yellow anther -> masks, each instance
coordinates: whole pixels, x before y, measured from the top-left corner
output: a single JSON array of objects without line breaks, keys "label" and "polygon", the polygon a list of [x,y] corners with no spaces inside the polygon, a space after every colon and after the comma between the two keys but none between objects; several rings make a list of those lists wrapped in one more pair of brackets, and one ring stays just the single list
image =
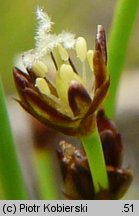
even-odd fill
[{"label": "yellow anther", "polygon": [[60,68],[60,76],[64,81],[68,82],[72,79],[74,79],[74,74],[73,70],[71,66],[66,64],[63,64]]},{"label": "yellow anther", "polygon": [[87,54],[87,58],[89,65],[91,69],[92,71],[93,69],[93,59],[94,51],[92,50],[88,50]]},{"label": "yellow anther", "polygon": [[58,50],[61,58],[63,61],[67,61],[69,57],[67,50],[60,44],[58,46]]},{"label": "yellow anther", "polygon": [[78,81],[78,82],[83,84],[83,82],[79,76],[75,73],[74,72],[71,66],[67,64],[63,64],[60,68],[60,69],[57,75],[56,82],[56,87],[58,94],[62,101],[64,101],[67,105],[68,103],[68,94],[67,96],[69,86],[71,81],[74,80]]},{"label": "yellow anther", "polygon": [[77,38],[75,49],[76,49],[77,57],[83,62],[85,60],[87,52],[87,45],[86,40],[82,37],[78,37],[80,38]]},{"label": "yellow anther", "polygon": [[50,95],[50,90],[48,85],[45,79],[43,78],[37,78],[36,81],[35,86],[39,89],[41,93],[48,95]]},{"label": "yellow anther", "polygon": [[47,65],[40,61],[38,61],[32,65],[32,69],[34,73],[35,73],[37,77],[45,77],[46,73],[48,72],[48,68]]},{"label": "yellow anther", "polygon": [[83,83],[83,81],[80,76],[75,73],[70,65],[66,64],[63,64],[60,68],[60,76],[63,81],[68,83],[69,84],[72,80],[76,80],[80,82],[81,83]]}]

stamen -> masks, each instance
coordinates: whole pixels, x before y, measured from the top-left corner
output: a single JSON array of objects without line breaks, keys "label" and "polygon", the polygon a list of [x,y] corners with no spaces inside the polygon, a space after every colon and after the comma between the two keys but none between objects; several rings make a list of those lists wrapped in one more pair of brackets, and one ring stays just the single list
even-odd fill
[{"label": "stamen", "polygon": [[68,62],[69,60],[69,63],[71,66],[73,70],[77,75],[78,73],[75,66],[74,65],[70,57],[69,56]]},{"label": "stamen", "polygon": [[62,65],[59,70],[56,78],[56,87],[59,98],[63,101],[68,105],[68,91],[69,85],[72,80],[75,80],[84,85],[83,82],[79,76],[75,73],[74,72],[71,66],[67,64],[62,64]]},{"label": "stamen", "polygon": [[94,51],[92,50],[88,50],[87,53],[87,59],[90,67],[93,72],[93,59]]},{"label": "stamen", "polygon": [[56,69],[57,71],[58,69],[58,67],[54,56],[52,52],[50,52],[51,57]]},{"label": "stamen", "polygon": [[39,61],[35,63],[32,65],[32,70],[35,74],[37,77],[43,77],[43,79],[48,71],[48,68],[46,64],[45,64],[41,61]]},{"label": "stamen", "polygon": [[74,72],[71,66],[67,64],[63,64],[60,69],[60,76],[64,82],[67,82],[69,84],[72,80],[76,80],[83,84],[83,82],[80,77],[81,76],[79,76],[75,73]]},{"label": "stamen", "polygon": [[82,72],[83,70],[82,77],[82,78],[85,84],[87,84],[87,80],[86,67],[85,62],[83,62],[82,67]]},{"label": "stamen", "polygon": [[48,85],[44,78],[37,78],[36,81],[35,85],[40,91],[42,93],[46,95],[50,95],[50,90]]},{"label": "stamen", "polygon": [[85,60],[87,52],[87,45],[86,41],[83,37],[79,37],[79,39],[78,37],[76,43],[75,48],[77,55],[78,58],[83,62]]},{"label": "stamen", "polygon": [[67,50],[60,44],[58,46],[58,51],[62,60],[65,61],[67,61],[69,57]]},{"label": "stamen", "polygon": [[66,64],[63,64],[60,69],[60,74],[61,78],[65,81],[70,81],[68,80],[74,79],[74,74],[73,70],[71,66]]}]

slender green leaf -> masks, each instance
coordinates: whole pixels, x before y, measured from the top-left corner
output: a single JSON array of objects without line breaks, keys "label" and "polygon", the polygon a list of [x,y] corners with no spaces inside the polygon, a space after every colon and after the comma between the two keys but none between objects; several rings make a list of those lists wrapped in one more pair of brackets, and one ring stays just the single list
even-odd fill
[{"label": "slender green leaf", "polygon": [[10,126],[4,97],[4,93],[2,87],[1,80],[0,82],[0,176],[1,186],[3,197],[0,198],[5,199],[14,199],[12,200],[20,199],[27,199],[26,187],[23,179],[18,159],[17,158],[16,150]]},{"label": "slender green leaf", "polygon": [[46,200],[54,200],[58,199],[58,192],[57,185],[55,177],[56,177],[54,172],[53,165],[54,165],[53,162],[51,152],[48,150],[35,150],[35,162],[37,174],[38,187],[40,195],[40,198]]},{"label": "slender green leaf", "polygon": [[106,100],[105,105],[106,110],[107,114],[111,117],[113,117],[115,113],[116,103],[117,92],[119,81],[124,64],[127,50],[129,41],[132,31],[133,26],[139,7],[139,0],[118,0],[118,1],[113,19],[112,27],[111,28],[108,46],[108,70],[110,73],[111,81],[110,92],[108,100]]}]

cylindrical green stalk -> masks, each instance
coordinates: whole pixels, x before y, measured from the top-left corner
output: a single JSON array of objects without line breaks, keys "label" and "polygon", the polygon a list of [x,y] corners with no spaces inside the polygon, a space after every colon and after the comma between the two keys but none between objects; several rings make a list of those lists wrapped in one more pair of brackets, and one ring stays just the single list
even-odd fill
[{"label": "cylindrical green stalk", "polygon": [[111,83],[108,100],[106,100],[105,105],[106,111],[108,115],[108,116],[113,117],[115,113],[116,104],[117,90],[119,82],[119,81],[125,60],[127,50],[130,36],[132,31],[132,29],[139,7],[139,0],[119,0],[117,4],[114,17],[113,16],[113,21],[110,33],[108,45],[108,71],[110,72],[111,82]]},{"label": "cylindrical green stalk", "polygon": [[103,189],[107,189],[109,188],[109,184],[107,172],[105,163],[103,151],[101,142],[99,134],[96,127],[94,132],[91,134],[87,136],[82,137],[82,141],[88,160],[91,173],[94,186],[95,192],[98,193],[103,187]]},{"label": "cylindrical green stalk", "polygon": [[36,166],[38,187],[40,195],[40,198],[46,200],[57,200],[58,198],[58,193],[57,184],[55,178],[56,175],[55,175],[53,167],[54,164],[53,163],[52,155],[50,151],[46,149],[47,150],[41,150],[35,149],[35,160]]},{"label": "cylindrical green stalk", "polygon": [[28,198],[27,196],[25,183],[22,175],[21,170],[18,159],[17,158],[16,150],[10,126],[6,107],[2,85],[0,80],[0,177],[2,193],[5,196],[0,198],[3,199],[7,199],[20,200],[20,199],[24,200]]}]

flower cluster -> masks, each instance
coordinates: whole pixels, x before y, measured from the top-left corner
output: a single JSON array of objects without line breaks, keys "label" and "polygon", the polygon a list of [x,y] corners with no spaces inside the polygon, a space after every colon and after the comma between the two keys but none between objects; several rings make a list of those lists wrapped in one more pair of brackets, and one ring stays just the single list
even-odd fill
[{"label": "flower cluster", "polygon": [[105,36],[105,32],[101,24],[97,28],[97,32],[95,48],[94,50],[88,50],[86,40],[82,37],[75,38],[75,35],[64,31],[57,35],[51,33],[53,24],[48,15],[41,9],[37,9],[37,18],[39,23],[36,38],[36,47],[28,52],[23,53],[22,57],[23,69],[19,67],[14,67],[14,78],[21,100],[19,101],[23,108],[43,123],[50,127],[68,135],[77,136],[81,136],[89,134],[94,130],[96,118],[96,111],[101,105],[105,97],[106,97],[109,86],[109,77],[106,69],[107,57]]},{"label": "flower cluster", "polygon": [[[61,142],[58,154],[65,186],[65,195],[70,199],[117,199],[121,198],[129,186],[132,180],[132,174],[130,170],[121,168],[123,150],[122,145],[121,138],[113,122],[106,117],[102,108],[102,104],[107,95],[110,83],[109,77],[106,66],[107,62],[107,54],[105,32],[103,26],[98,25],[94,50],[88,49],[86,40],[82,37],[76,38],[74,34],[63,31],[61,34],[52,34],[52,23],[50,17],[41,9],[37,10],[38,27],[36,35],[36,44],[35,48],[22,54],[20,61],[20,66],[16,66],[13,71],[15,82],[20,98],[19,102],[25,110],[47,126],[65,134],[82,138],[87,137],[98,131],[98,137],[100,136],[102,142],[93,141],[92,146],[96,144],[99,150],[91,155],[94,160],[89,160],[86,155],[83,149],[74,146],[66,142]],[[99,168],[100,176],[94,174],[99,170],[90,169],[93,162],[97,164],[96,169]],[[95,183],[93,184],[92,179],[95,175]],[[90,139],[87,146],[91,145]],[[102,184],[103,179],[105,184]]]},{"label": "flower cluster", "polygon": [[88,164],[88,160],[84,151],[82,147],[76,147],[73,145],[62,140],[59,144],[59,148],[57,152],[60,163],[60,167],[61,167],[64,184],[64,193],[67,199],[72,199],[77,200],[75,199],[86,200],[103,199],[108,200],[119,199],[123,197],[130,185],[132,181],[132,173],[130,169],[126,167],[126,169],[121,167],[122,164],[123,148],[120,135],[118,132],[114,122],[108,119],[105,115],[103,110],[100,110],[97,115],[97,124],[102,144],[106,165],[109,181],[109,188],[105,189],[101,188],[97,194],[95,191],[91,176],[90,169]]}]

